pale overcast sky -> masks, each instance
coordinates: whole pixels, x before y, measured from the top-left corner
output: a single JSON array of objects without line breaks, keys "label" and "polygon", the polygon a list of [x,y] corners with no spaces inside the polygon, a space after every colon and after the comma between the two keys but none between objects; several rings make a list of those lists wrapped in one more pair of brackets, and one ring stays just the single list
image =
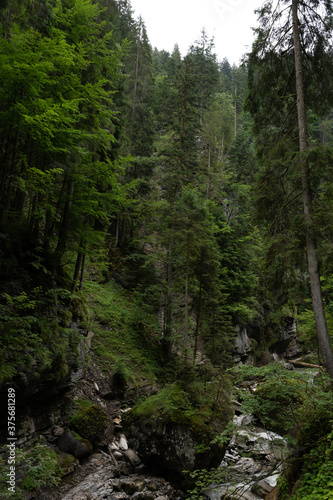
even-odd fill
[{"label": "pale overcast sky", "polygon": [[233,62],[238,65],[242,56],[252,48],[253,34],[251,27],[257,26],[257,17],[254,13],[255,9],[259,8],[265,0],[141,0],[130,0],[136,19],[140,14],[144,20],[151,45],[161,50],[172,52],[174,45],[178,43],[182,56],[186,54],[189,47],[198,39],[203,27],[211,39],[213,36],[215,40],[215,52],[220,61],[226,56],[232,66]]}]

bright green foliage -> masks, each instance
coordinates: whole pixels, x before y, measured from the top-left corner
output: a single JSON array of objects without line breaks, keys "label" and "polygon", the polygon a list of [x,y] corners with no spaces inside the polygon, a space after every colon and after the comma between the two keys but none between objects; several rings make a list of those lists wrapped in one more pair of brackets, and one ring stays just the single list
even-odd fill
[{"label": "bright green foliage", "polygon": [[300,485],[297,489],[296,494],[289,497],[293,500],[333,500],[333,433],[331,432],[304,457],[305,462],[300,477]]},{"label": "bright green foliage", "polygon": [[[20,231],[20,238],[34,251],[43,247],[46,267],[59,268],[70,237],[83,240],[82,245],[88,247],[94,237],[92,229],[97,221],[105,227],[113,209],[113,192],[117,187],[117,167],[106,156],[115,139],[113,134],[116,111],[113,99],[119,80],[122,49],[113,42],[112,33],[104,31],[104,23],[99,21],[99,6],[89,1],[81,0],[74,2],[57,2],[53,9],[52,23],[46,35],[32,28],[20,30],[13,23],[10,38],[1,38],[1,101],[0,126],[2,138],[1,157],[3,169],[0,185],[2,195],[1,212],[1,227],[10,235],[5,250],[10,253],[12,242]],[[91,203],[83,213],[80,204],[83,195]],[[84,230],[86,226],[91,228],[91,235]]]},{"label": "bright green foliage", "polygon": [[221,380],[213,379],[211,388],[196,378],[190,382],[186,381],[165,386],[157,395],[151,396],[142,402],[138,403],[129,415],[132,420],[135,416],[159,418],[166,422],[171,421],[180,424],[187,425],[195,434],[200,434],[203,443],[208,447],[215,431],[214,426],[218,425],[220,428],[226,425],[231,416],[231,412],[229,402],[229,392],[230,388],[227,378]]},{"label": "bright green foliage", "polygon": [[312,445],[328,433],[333,417],[333,410],[332,401],[333,395],[328,377],[323,373],[317,375],[314,369],[301,373],[286,370],[281,363],[273,363],[263,367],[257,368],[245,365],[232,370],[236,378],[234,383],[238,384],[243,381],[256,379],[260,381],[258,387],[254,393],[240,391],[239,395],[242,400],[243,411],[250,413],[254,413],[267,428],[289,435],[301,445]]},{"label": "bright green foliage", "polygon": [[21,500],[27,492],[31,491],[44,486],[54,486],[60,483],[61,469],[59,465],[58,457],[55,451],[49,447],[40,442],[35,444],[33,448],[29,449],[25,449],[16,448],[15,458],[16,476],[16,484],[15,493],[8,491],[8,464],[2,464],[0,478],[0,491],[1,497],[5,500],[10,499],[17,500]]},{"label": "bright green foliage", "polygon": [[125,383],[138,384],[146,380],[155,381],[160,368],[158,356],[159,328],[156,318],[136,304],[133,297],[127,295],[117,286],[111,282],[102,286],[92,282],[85,282],[84,290],[87,295],[91,312],[91,326],[95,334],[92,348],[100,366],[105,373],[109,374],[113,371],[117,379],[122,378]]},{"label": "bright green foliage", "polygon": [[292,431],[297,423],[294,418],[298,408],[306,398],[307,382],[297,373],[287,371],[282,365],[275,363],[259,369],[244,366],[233,370],[237,378],[236,383],[253,378],[259,375],[261,380],[258,387],[254,393],[240,391],[239,395],[242,400],[242,406],[244,413],[253,413],[258,417],[263,425],[269,429],[284,433]]}]

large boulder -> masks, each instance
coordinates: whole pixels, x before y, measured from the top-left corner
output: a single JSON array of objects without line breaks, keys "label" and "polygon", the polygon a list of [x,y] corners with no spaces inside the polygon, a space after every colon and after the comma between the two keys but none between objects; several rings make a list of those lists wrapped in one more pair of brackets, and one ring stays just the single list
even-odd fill
[{"label": "large boulder", "polygon": [[80,459],[84,458],[91,454],[93,450],[92,444],[88,440],[81,437],[77,435],[75,436],[70,430],[66,430],[58,439],[57,445],[60,451],[61,451],[74,456],[75,458]]},{"label": "large boulder", "polygon": [[157,474],[163,472],[170,478],[177,482],[181,482],[186,476],[183,471],[191,471],[203,467],[213,467],[218,466],[223,457],[223,448],[216,445],[207,446],[207,449],[203,449],[202,440],[202,436],[192,431],[188,426],[174,423],[167,420],[156,419],[156,420],[146,419],[131,422],[126,431],[131,445],[135,448],[148,468]]},{"label": "large boulder", "polygon": [[163,473],[163,475],[181,487],[188,486],[189,476],[185,471],[193,471],[197,469],[216,467],[220,464],[225,450],[224,446],[217,442],[212,444],[213,439],[225,429],[226,418],[230,418],[230,409],[227,402],[224,416],[218,411],[207,410],[207,407],[191,407],[185,392],[176,387],[169,392],[165,400],[160,395],[152,396],[142,404],[125,414],[122,421],[130,447],[136,451],[148,469],[157,474]]},{"label": "large boulder", "polygon": [[83,437],[89,440],[93,445],[98,447],[101,446],[106,445],[111,442],[113,435],[113,422],[110,416],[106,412],[96,405],[92,404],[86,408],[82,409],[71,418],[70,423],[70,427],[80,434]]}]

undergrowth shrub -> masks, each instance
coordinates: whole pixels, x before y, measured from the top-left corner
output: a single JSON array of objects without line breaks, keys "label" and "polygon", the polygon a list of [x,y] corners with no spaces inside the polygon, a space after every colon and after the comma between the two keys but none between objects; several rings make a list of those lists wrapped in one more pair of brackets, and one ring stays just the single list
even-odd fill
[{"label": "undergrowth shrub", "polygon": [[295,370],[286,370],[282,363],[272,363],[263,367],[253,367],[245,365],[231,370],[236,386],[254,379],[260,383],[253,393],[238,388],[238,397],[242,402],[243,412],[255,414],[262,424],[271,430],[288,435],[303,446],[313,445],[316,441],[328,433],[333,417],[333,395],[331,383],[327,375],[323,371],[318,374],[313,370],[306,372],[299,372]]},{"label": "undergrowth shrub", "polygon": [[304,463],[300,477],[299,486],[294,494],[288,497],[284,496],[282,500],[289,498],[292,500],[333,500],[333,432],[330,432],[327,436],[320,441],[308,454],[304,456]]},{"label": "undergrowth shrub", "polygon": [[36,287],[28,293],[22,292],[16,295],[5,293],[0,297],[0,384],[20,373],[24,373],[36,366],[34,374],[36,379],[43,373],[48,372],[47,376],[48,380],[58,382],[67,372],[67,359],[77,357],[77,347],[80,340],[80,334],[72,329],[61,326],[64,311],[68,305],[70,294],[67,290],[61,289],[44,290],[40,287]]},{"label": "undergrowth shrub", "polygon": [[0,458],[0,498],[7,500],[23,500],[25,492],[32,491],[44,486],[55,486],[59,484],[62,473],[57,454],[54,450],[40,442],[28,449],[24,449],[16,448],[15,457],[15,462],[16,482],[15,491],[9,491],[7,482],[8,480],[8,451],[4,446],[1,451],[4,453],[3,458]]}]

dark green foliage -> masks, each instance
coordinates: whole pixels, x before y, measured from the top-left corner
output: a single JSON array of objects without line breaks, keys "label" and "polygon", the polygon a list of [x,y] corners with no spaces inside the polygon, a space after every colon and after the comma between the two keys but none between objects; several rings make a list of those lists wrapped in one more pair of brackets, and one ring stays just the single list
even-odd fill
[{"label": "dark green foliage", "polygon": [[[120,398],[148,384],[170,384],[133,410],[146,416],[154,415],[190,426],[205,437],[198,453],[211,444],[219,425],[225,426],[231,415],[228,381],[224,375],[225,368],[231,366],[236,324],[257,320],[264,325],[280,325],[283,314],[297,314],[306,346],[313,348],[313,322],[306,303],[309,295],[305,257],[298,164],[293,63],[288,44],[278,53],[268,44],[265,30],[261,30],[247,65],[231,67],[227,60],[217,63],[213,43],[204,31],[183,58],[176,45],[173,53],[152,50],[143,19],[135,20],[128,0],[47,0],[0,3],[0,180],[1,274],[0,327],[1,383],[26,372],[35,380],[56,384],[79,365],[78,349],[82,336],[69,328],[74,321],[85,330],[92,329],[91,356],[109,378],[110,390]],[[306,61],[306,97],[311,101],[309,134],[314,145],[308,153],[311,188],[314,202],[314,231],[318,241],[326,309],[333,318],[332,270],[332,120],[329,76],[332,60],[323,35],[314,44],[305,36],[309,49]],[[330,389],[323,381],[312,384],[278,367],[262,367],[259,390],[242,402],[266,425],[289,434],[303,446],[313,446],[329,432],[332,418]],[[98,428],[106,423],[95,407],[85,403],[71,421],[79,434],[84,426],[91,439],[95,439],[90,424],[94,419]],[[268,356],[265,341],[255,356],[263,362]],[[199,475],[201,486],[215,477],[203,471]],[[249,88],[247,107],[253,118],[243,112],[248,76]],[[229,436],[227,428],[219,440],[223,445]],[[325,99],[317,99],[321,87],[325,88]],[[261,15],[270,15],[267,2]],[[251,137],[251,118],[256,141]],[[260,376],[253,368],[249,376]]]},{"label": "dark green foliage", "polygon": [[69,292],[62,289],[51,289],[45,292],[41,287],[33,289],[29,295],[24,292],[14,296],[4,293],[0,305],[0,315],[1,319],[0,326],[1,335],[0,346],[2,363],[0,372],[1,376],[1,383],[12,378],[19,373],[23,374],[29,372],[37,379],[42,375],[47,381],[59,382],[67,373],[69,361],[74,367],[78,353],[78,345],[80,341],[80,335],[73,330],[60,326],[69,298]]}]

